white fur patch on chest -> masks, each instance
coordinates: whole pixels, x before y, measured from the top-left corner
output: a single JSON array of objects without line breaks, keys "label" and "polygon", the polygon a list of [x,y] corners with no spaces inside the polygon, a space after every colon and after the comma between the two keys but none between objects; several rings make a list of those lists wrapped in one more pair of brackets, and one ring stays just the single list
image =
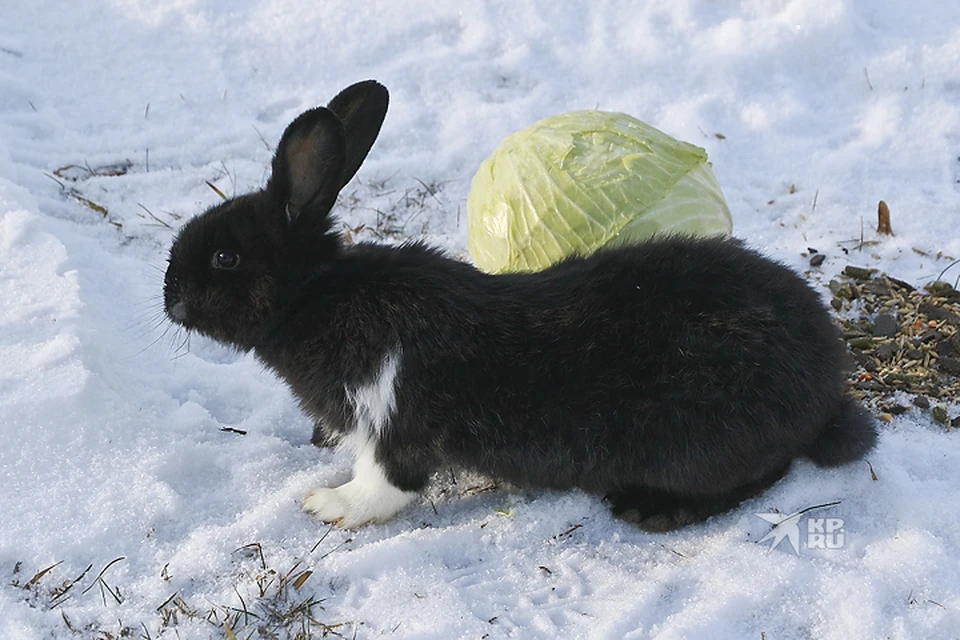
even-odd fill
[{"label": "white fur patch on chest", "polygon": [[353,388],[345,387],[346,396],[353,409],[357,427],[357,434],[360,438],[369,437],[378,438],[389,425],[395,409],[396,394],[401,358],[401,348],[397,347],[385,355],[377,372],[371,381]]}]

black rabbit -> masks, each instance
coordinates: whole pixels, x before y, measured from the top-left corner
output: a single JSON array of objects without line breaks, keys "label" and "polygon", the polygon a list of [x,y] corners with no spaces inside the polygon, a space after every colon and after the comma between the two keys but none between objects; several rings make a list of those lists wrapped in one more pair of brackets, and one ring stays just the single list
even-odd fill
[{"label": "black rabbit", "polygon": [[450,463],[524,486],[582,489],[607,495],[614,513],[649,530],[668,530],[731,508],[778,480],[797,456],[831,467],[861,458],[876,442],[875,422],[845,391],[845,348],[818,295],[795,273],[732,240],[670,237],[563,261],[539,273],[492,276],[418,242],[390,247],[366,242],[347,247],[332,227],[331,208],[376,139],[387,110],[387,90],[372,80],[348,87],[329,104],[303,113],[285,130],[273,161],[271,178],[265,189],[224,202],[185,224],[172,247],[164,288],[166,311],[174,322],[242,350],[250,350],[289,384],[304,410],[356,454],[353,479],[340,487],[318,489],[305,498],[305,510],[348,527],[388,519],[417,496],[435,470]]}]

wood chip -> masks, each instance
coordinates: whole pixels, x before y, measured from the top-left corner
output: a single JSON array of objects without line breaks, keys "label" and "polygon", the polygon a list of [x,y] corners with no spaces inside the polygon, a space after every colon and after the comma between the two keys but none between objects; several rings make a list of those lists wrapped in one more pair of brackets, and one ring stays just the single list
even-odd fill
[{"label": "wood chip", "polygon": [[888,205],[882,200],[880,200],[878,206],[878,221],[877,232],[881,234],[890,235],[894,235],[891,227],[890,218],[890,211]]}]

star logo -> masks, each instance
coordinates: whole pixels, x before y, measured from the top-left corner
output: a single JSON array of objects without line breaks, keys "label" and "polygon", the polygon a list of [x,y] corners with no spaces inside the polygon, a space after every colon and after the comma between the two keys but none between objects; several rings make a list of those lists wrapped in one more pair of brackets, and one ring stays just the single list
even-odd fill
[{"label": "star logo", "polygon": [[758,541],[759,545],[769,540],[773,540],[769,550],[771,551],[777,547],[784,539],[788,539],[796,554],[799,556],[800,550],[799,535],[800,537],[799,520],[804,511],[799,511],[785,516],[780,513],[759,513],[754,515],[772,524],[773,528],[769,533]]},{"label": "star logo", "polygon": [[771,531],[756,543],[761,544],[771,540],[773,541],[768,551],[775,549],[784,539],[788,539],[796,555],[800,556],[800,529],[799,524],[801,515],[816,509],[826,508],[838,505],[840,501],[822,504],[808,507],[788,515],[780,513],[758,513],[754,515],[773,525]]}]

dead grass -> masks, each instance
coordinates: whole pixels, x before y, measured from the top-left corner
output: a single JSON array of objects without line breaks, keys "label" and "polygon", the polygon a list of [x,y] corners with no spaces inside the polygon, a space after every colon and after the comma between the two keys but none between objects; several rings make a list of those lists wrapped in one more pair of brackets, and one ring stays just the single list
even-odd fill
[{"label": "dead grass", "polygon": [[[363,240],[398,241],[425,235],[429,232],[429,223],[434,214],[449,216],[452,208],[444,198],[443,189],[449,182],[436,181],[426,182],[416,177],[400,179],[395,175],[384,179],[358,183],[351,191],[341,194],[335,212],[342,222],[345,240],[349,243]],[[397,182],[407,182],[398,186]]]},{"label": "dead grass", "polygon": [[[57,615],[69,637],[96,640],[117,640],[124,637],[150,640],[161,637],[187,637],[199,627],[208,627],[211,633],[204,636],[232,639],[308,640],[314,638],[336,638],[355,637],[358,624],[353,621],[332,622],[323,620],[323,601],[310,588],[316,581],[317,563],[352,540],[348,537],[335,545],[323,545],[331,530],[331,526],[303,558],[281,571],[271,565],[260,543],[255,542],[236,549],[226,561],[240,566],[230,588],[234,596],[224,603],[212,603],[201,596],[188,596],[175,590],[156,607],[154,617],[131,624],[123,622],[124,605],[132,594],[110,575],[126,558],[119,557],[107,563],[91,578],[93,563],[75,577],[63,579],[61,561],[39,569],[31,575],[24,572],[22,562],[15,565],[9,586],[22,591],[22,600],[27,606]],[[89,608],[92,603],[109,610],[100,620],[116,621],[78,624],[76,607]],[[166,582],[171,579],[169,565],[165,565],[159,577]]]}]

